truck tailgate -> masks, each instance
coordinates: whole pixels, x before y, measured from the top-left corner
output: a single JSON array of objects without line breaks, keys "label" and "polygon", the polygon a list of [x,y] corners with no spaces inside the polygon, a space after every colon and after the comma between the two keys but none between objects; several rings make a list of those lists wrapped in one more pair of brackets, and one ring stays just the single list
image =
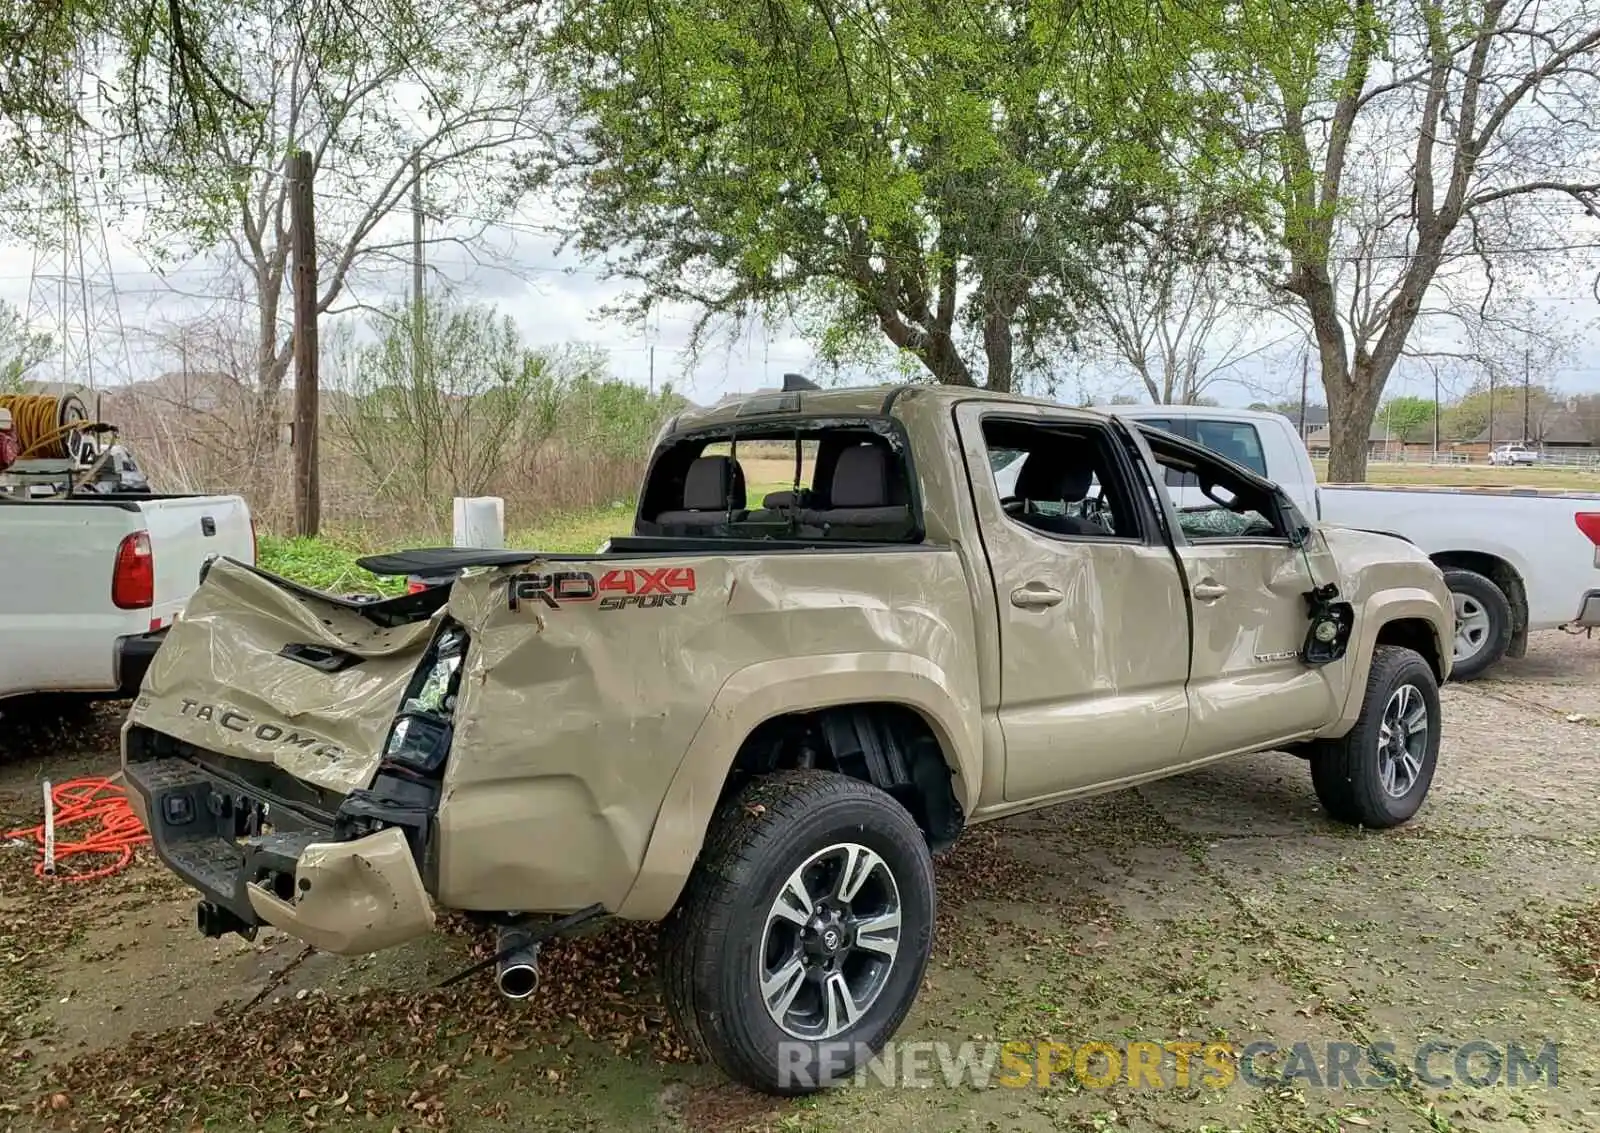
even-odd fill
[{"label": "truck tailgate", "polygon": [[142,529],[137,511],[110,501],[74,503],[36,502],[0,503],[0,697],[18,692],[101,692],[117,687],[115,643],[121,637],[146,631],[146,611],[117,609],[112,603],[114,560],[120,541]]},{"label": "truck tailgate", "polygon": [[169,626],[198,586],[202,564],[215,557],[228,557],[254,564],[254,538],[247,506],[240,497],[231,495],[159,498],[141,502],[139,506],[150,540],[155,573],[154,602],[149,611],[151,629]]},{"label": "truck tailgate", "polygon": [[[388,627],[363,617],[344,602],[280,584],[271,577],[224,560],[214,565],[151,664],[127,726],[146,727],[223,756],[274,764],[295,778],[342,795],[367,784],[374,773],[389,727],[435,629],[437,618]],[[317,663],[328,655],[341,659],[336,666]]]}]

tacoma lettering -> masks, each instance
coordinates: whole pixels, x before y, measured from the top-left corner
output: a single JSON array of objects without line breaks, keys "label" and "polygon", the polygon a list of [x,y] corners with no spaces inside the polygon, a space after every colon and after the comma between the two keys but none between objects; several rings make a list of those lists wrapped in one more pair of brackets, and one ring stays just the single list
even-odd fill
[{"label": "tacoma lettering", "polygon": [[345,753],[341,746],[284,727],[270,721],[257,721],[249,714],[228,706],[209,704],[186,698],[181,701],[180,715],[213,723],[217,726],[232,732],[251,735],[262,742],[298,748],[327,759],[335,759]]}]

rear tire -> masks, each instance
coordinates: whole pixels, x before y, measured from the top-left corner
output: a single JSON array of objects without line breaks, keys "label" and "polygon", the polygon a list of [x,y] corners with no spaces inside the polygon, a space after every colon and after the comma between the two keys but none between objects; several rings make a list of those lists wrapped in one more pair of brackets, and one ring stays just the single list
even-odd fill
[{"label": "rear tire", "polygon": [[1330,818],[1348,825],[1385,829],[1400,825],[1416,814],[1428,792],[1435,770],[1440,739],[1440,704],[1436,677],[1426,658],[1408,648],[1387,645],[1376,647],[1361,710],[1355,725],[1344,737],[1320,744],[1310,763],[1317,798]]},{"label": "rear tire", "polygon": [[1455,612],[1456,630],[1453,646],[1452,679],[1465,681],[1477,678],[1502,659],[1509,648],[1513,633],[1513,615],[1509,599],[1496,583],[1482,574],[1467,569],[1448,569],[1443,572],[1446,584],[1451,593]]},{"label": "rear tire", "polygon": [[803,769],[761,777],[725,803],[712,822],[704,848],[678,904],[664,924],[662,966],[666,1005],[679,1031],[694,1048],[737,1082],[767,1093],[794,1096],[846,1081],[894,1035],[914,1001],[931,951],[936,901],[932,864],[926,838],[906,810],[888,794],[871,784],[836,774]]}]

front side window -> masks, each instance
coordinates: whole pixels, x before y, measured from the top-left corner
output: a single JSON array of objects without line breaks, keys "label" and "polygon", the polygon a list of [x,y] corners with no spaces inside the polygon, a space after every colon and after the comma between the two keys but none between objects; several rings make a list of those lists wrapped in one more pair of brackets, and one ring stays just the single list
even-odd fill
[{"label": "front side window", "polygon": [[[1156,433],[1146,431],[1145,438],[1169,486],[1167,490],[1177,512],[1179,527],[1189,541],[1199,543],[1265,539],[1277,541],[1288,537],[1272,490],[1240,475],[1228,465],[1190,447],[1171,444]],[[1175,478],[1195,487],[1201,502],[1182,506],[1169,487]]]}]

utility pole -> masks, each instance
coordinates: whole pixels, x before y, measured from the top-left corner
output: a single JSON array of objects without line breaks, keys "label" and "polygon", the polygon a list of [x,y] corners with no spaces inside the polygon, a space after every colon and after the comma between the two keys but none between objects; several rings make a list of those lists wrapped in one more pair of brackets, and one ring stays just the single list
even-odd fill
[{"label": "utility pole", "polygon": [[1300,397],[1299,429],[1302,442],[1306,437],[1307,387],[1308,377],[1309,355],[1303,348],[1302,353],[1302,377]]},{"label": "utility pole", "polygon": [[1440,435],[1440,390],[1438,373],[1435,369],[1434,378],[1434,410],[1433,463],[1438,463]]},{"label": "utility pole", "polygon": [[295,372],[295,388],[293,437],[295,474],[294,506],[296,533],[301,536],[314,536],[318,533],[320,513],[317,440],[319,415],[318,398],[319,389],[317,324],[318,284],[315,241],[312,162],[309,152],[297,149],[288,156],[286,174],[290,189],[290,230],[293,279],[293,337]]},{"label": "utility pole", "polygon": [[1529,444],[1531,439],[1529,404],[1531,366],[1529,349],[1525,348],[1524,353],[1524,431],[1523,444]]},{"label": "utility pole", "polygon": [[1489,372],[1489,401],[1488,424],[1488,445],[1491,455],[1494,449],[1494,433],[1496,412],[1497,408],[1496,401],[1496,386],[1494,369],[1490,367]]},{"label": "utility pole", "polygon": [[420,153],[413,154],[412,165],[413,184],[412,191],[413,233],[412,328],[412,376],[414,384],[420,387],[423,376],[424,333],[425,311],[423,247],[424,223]]}]

